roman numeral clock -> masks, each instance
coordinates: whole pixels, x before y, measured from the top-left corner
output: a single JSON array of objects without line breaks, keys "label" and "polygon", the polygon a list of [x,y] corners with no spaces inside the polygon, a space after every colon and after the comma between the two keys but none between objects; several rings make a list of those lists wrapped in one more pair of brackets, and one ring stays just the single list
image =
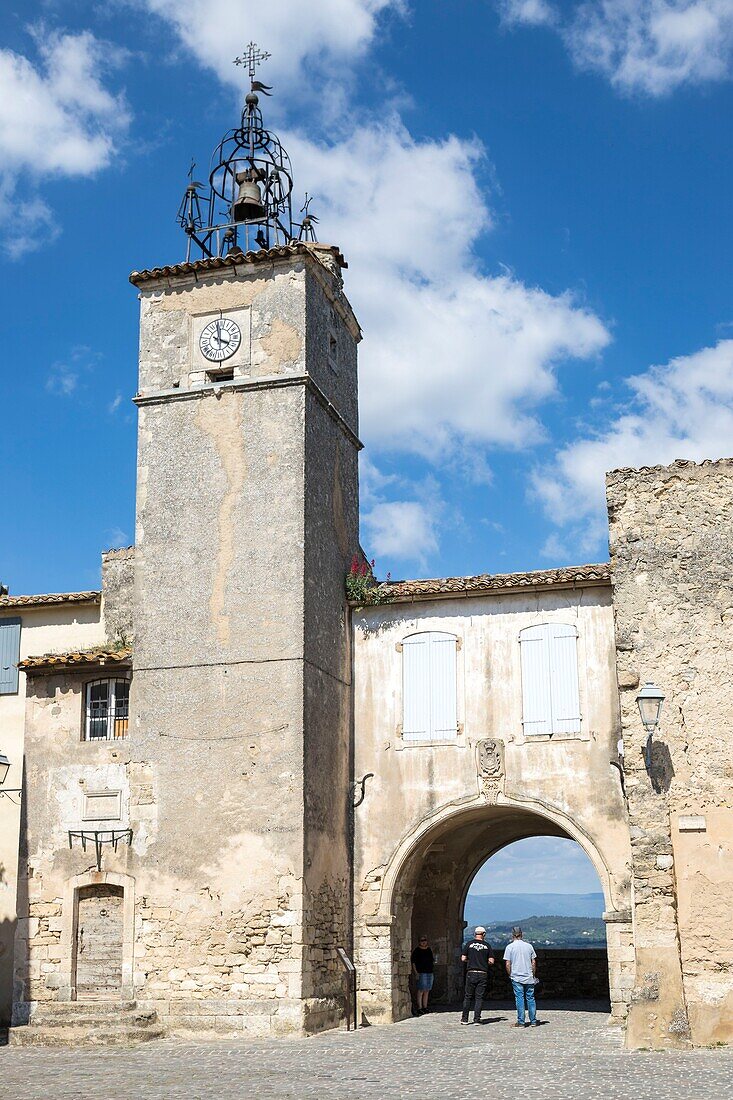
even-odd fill
[{"label": "roman numeral clock", "polygon": [[202,330],[199,340],[199,347],[202,354],[209,362],[221,362],[230,358],[240,348],[242,335],[239,325],[230,318],[221,317],[208,323]]}]

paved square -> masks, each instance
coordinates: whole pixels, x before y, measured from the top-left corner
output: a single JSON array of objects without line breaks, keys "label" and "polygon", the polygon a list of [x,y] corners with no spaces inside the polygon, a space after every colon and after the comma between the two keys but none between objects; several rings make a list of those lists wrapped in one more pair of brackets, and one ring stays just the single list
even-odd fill
[{"label": "paved square", "polygon": [[509,1006],[490,1005],[481,1026],[460,1027],[458,1012],[441,1011],[392,1026],[366,1028],[353,1035],[339,1030],[304,1040],[256,1040],[201,1042],[165,1040],[134,1047],[102,1050],[0,1049],[0,1095],[9,1100],[98,1100],[112,1096],[119,1100],[233,1100],[247,1097],[262,1100],[321,1097],[336,1100],[381,1100],[406,1097],[443,1098],[458,1100],[655,1100],[672,1096],[676,1100],[733,1099],[733,1047],[677,1053],[624,1052],[619,1030],[607,1027],[605,1013],[545,1007],[543,1027],[523,1030],[509,1028],[512,1016]]}]

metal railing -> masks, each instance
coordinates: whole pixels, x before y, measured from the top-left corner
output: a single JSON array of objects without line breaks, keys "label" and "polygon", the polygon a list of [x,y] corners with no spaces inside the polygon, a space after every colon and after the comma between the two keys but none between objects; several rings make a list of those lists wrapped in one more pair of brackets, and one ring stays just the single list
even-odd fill
[{"label": "metal railing", "polygon": [[357,972],[354,964],[343,949],[339,947],[335,950],[344,969],[347,984],[346,1013],[347,1031],[356,1030],[358,1026],[357,1003]]}]

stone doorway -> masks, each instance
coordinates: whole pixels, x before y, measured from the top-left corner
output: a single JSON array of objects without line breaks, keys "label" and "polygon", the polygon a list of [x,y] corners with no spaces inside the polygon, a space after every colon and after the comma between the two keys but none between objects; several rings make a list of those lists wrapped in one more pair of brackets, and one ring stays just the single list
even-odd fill
[{"label": "stone doorway", "polygon": [[622,1019],[626,1014],[625,992],[633,981],[633,957],[628,878],[626,864],[621,864],[614,875],[595,843],[568,820],[506,801],[501,804],[477,805],[456,810],[452,806],[397,851],[380,884],[381,903],[378,911],[364,916],[361,928],[357,927],[358,954],[362,977],[361,1006],[370,1023],[403,1019],[411,1014],[410,955],[418,934],[426,932],[438,957],[435,976],[434,1001],[452,1005],[462,998],[463,970],[459,955],[464,936],[464,908],[467,891],[478,869],[493,855],[517,840],[538,836],[562,837],[579,843],[595,868],[604,894],[611,1009],[613,1015]]},{"label": "stone doorway", "polygon": [[120,886],[105,883],[81,887],[78,891],[75,955],[75,987],[77,1000],[111,1000],[120,998],[122,994],[123,932],[124,889]]}]

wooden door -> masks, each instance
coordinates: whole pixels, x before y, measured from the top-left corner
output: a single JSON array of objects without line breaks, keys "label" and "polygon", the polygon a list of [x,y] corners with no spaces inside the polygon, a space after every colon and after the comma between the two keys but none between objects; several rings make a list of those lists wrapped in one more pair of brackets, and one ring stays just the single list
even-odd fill
[{"label": "wooden door", "polygon": [[95,885],[81,888],[79,892],[76,952],[76,994],[78,1000],[94,1000],[115,999],[121,997],[122,975],[123,906],[123,888],[111,885]]}]

